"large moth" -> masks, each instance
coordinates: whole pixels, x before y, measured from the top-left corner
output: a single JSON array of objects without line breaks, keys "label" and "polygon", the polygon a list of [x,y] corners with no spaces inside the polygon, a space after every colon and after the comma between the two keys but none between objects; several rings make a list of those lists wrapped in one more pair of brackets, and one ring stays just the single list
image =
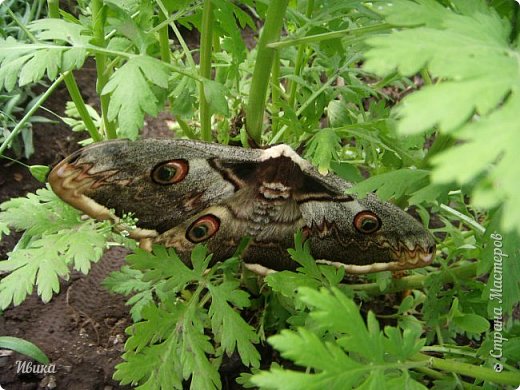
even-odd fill
[{"label": "large moth", "polygon": [[361,200],[344,192],[352,185],[335,175],[322,176],[314,168],[287,145],[279,145],[266,149],[251,149],[192,141],[144,139],[139,141],[117,140],[98,143],[78,151],[59,163],[49,175],[49,181],[55,193],[65,201],[94,218],[117,220],[124,213],[133,213],[138,219],[138,228],[130,232],[130,236],[145,244],[158,243],[175,249],[184,262],[189,263],[191,249],[200,242],[206,244],[215,262],[231,257],[243,237],[251,238],[242,255],[243,261],[251,267],[276,270],[294,269],[297,265],[286,250],[293,246],[294,233],[301,228],[316,261],[341,267],[352,273],[364,273],[385,270],[399,270],[430,265],[435,252],[435,243],[431,233],[407,213],[392,204],[380,201],[372,194]]}]

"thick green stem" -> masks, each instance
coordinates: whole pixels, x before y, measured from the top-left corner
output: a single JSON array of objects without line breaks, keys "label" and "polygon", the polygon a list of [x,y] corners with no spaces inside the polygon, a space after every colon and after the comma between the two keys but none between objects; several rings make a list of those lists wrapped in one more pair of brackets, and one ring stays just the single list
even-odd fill
[{"label": "thick green stem", "polygon": [[48,14],[50,18],[58,18],[60,17],[59,10],[59,0],[47,0],[48,8]]},{"label": "thick green stem", "polygon": [[[305,52],[306,45],[300,44],[298,48],[298,51],[295,63],[294,71],[294,75],[298,77],[301,73],[301,70],[303,66],[303,60]],[[298,82],[294,81],[290,81],[289,92],[289,98],[288,100],[289,106],[294,108],[295,101]],[[309,0],[307,4],[306,14],[305,14],[307,18],[311,18],[314,7],[314,0]]]},{"label": "thick green stem", "polygon": [[59,84],[66,78],[66,74],[62,74],[53,82],[49,88],[45,91],[31,108],[17,124],[9,135],[0,146],[0,155],[2,155],[5,150],[19,133],[23,128],[25,124],[32,116],[42,105],[46,100],[54,91]]},{"label": "thick green stem", "polygon": [[[100,141],[102,138],[89,114],[72,72],[66,72],[63,79],[65,83],[72,100],[76,107],[80,116],[84,123],[87,130],[94,141]],[[59,9],[59,0],[48,0],[49,17],[54,18],[60,18]]]},{"label": "thick green stem", "polygon": [[[211,0],[205,0],[204,2],[202,14],[201,39],[200,46],[200,76],[206,79],[210,79],[211,75],[211,56],[213,36],[213,9]],[[212,136],[211,129],[211,115],[208,102],[207,102],[204,90],[204,83],[202,82],[199,86],[200,105],[199,109],[200,113],[200,123],[202,140],[207,141],[211,141]]]},{"label": "thick green stem", "polygon": [[428,361],[430,366],[430,367],[441,370],[467,376],[474,378],[492,382],[498,384],[504,384],[518,386],[520,383],[520,374],[515,372],[508,372],[504,371],[500,372],[496,372],[490,368],[464,363],[457,361],[432,357],[422,354],[418,354],[414,356],[414,361]]},{"label": "thick green stem", "polygon": [[[110,102],[110,95],[106,94],[102,96],[102,91],[109,79],[110,73],[110,67],[107,67],[107,58],[105,54],[100,53],[96,53],[95,57],[97,77],[96,91],[100,99],[102,122],[108,139],[113,139],[117,138],[115,122],[109,121],[107,115]],[[92,0],[91,4],[93,31],[94,38],[92,43],[100,47],[105,47],[105,34],[104,29],[106,14],[106,9],[103,5],[102,0]]]},{"label": "thick green stem", "polygon": [[279,0],[270,2],[267,12],[264,26],[258,42],[256,61],[250,88],[249,99],[246,109],[246,128],[250,137],[258,144],[261,144],[262,129],[269,78],[272,66],[274,55],[274,49],[267,47],[268,44],[279,39],[286,9],[288,4],[288,0]]}]

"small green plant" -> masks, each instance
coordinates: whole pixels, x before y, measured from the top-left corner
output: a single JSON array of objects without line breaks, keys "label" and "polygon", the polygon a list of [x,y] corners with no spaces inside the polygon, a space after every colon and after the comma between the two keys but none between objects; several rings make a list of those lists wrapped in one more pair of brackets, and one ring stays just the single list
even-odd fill
[{"label": "small green plant", "polygon": [[[323,174],[332,171],[357,184],[351,191],[361,196],[372,191],[405,207],[410,205],[439,238],[436,263],[395,280],[389,272],[365,276],[347,285],[343,271],[317,264],[298,234],[291,255],[301,268],[269,275],[261,285],[240,268],[238,256],[209,268],[210,255],[200,246],[192,254],[193,269],[187,268],[173,251],[156,246],[151,254],[137,249],[127,259],[128,265],[106,279],[108,289],[128,296],[134,325],[129,327],[123,362],[116,369],[115,377],[122,383],[136,385],[143,389],[182,388],[188,380],[193,388],[221,388],[218,370],[225,356],[237,352],[243,364],[252,369],[239,377],[240,384],[265,388],[470,388],[520,384],[518,320],[512,315],[520,300],[520,224],[514,151],[519,142],[518,129],[518,6],[513,2],[398,0],[368,2],[335,0],[290,3],[286,0],[266,2],[207,0],[189,3],[184,1],[79,1],[77,16],[59,9],[57,1],[48,0],[49,17],[29,24],[20,36],[5,35],[0,42],[0,86],[8,91],[48,78],[52,83],[0,145],[1,154],[59,83],[64,82],[71,96],[67,122],[76,130],[89,132],[91,142],[120,137],[137,138],[145,117],[167,109],[177,118],[178,136],[227,143],[304,145],[304,154]],[[82,220],[79,213],[57,199],[48,189],[1,204],[0,235],[17,229],[26,233],[0,269],[11,272],[0,281],[0,305],[20,304],[35,286],[45,302],[59,291],[59,278],[67,278],[72,268],[86,273],[107,245],[128,241],[111,231],[109,224]],[[72,74],[88,57],[95,59],[100,106],[98,111],[84,104]],[[260,371],[259,345],[267,340],[282,356],[268,370]],[[200,31],[199,64],[180,32],[180,26]],[[256,28],[255,19],[262,23],[256,48],[247,50],[240,32]],[[412,290],[403,300],[385,301],[385,310],[378,310],[378,300]],[[11,14],[12,23],[22,27],[20,17]]]}]

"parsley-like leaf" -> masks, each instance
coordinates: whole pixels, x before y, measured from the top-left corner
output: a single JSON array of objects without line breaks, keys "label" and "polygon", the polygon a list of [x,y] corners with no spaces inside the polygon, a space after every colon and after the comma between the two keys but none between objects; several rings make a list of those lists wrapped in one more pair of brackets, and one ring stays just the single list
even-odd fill
[{"label": "parsley-like leaf", "polygon": [[408,77],[425,68],[439,81],[407,96],[395,110],[399,118],[398,129],[402,135],[427,131],[436,125],[442,132],[464,141],[432,158],[434,166],[432,173],[433,183],[445,183],[456,182],[461,185],[472,184],[474,206],[490,208],[503,204],[502,230],[520,232],[520,204],[516,201],[519,190],[516,157],[520,145],[518,115],[520,111],[520,73],[520,51],[510,43],[511,25],[499,16],[494,9],[483,2],[473,5],[457,2],[460,6],[456,11],[446,8],[431,0],[396,0],[389,6],[382,6],[382,12],[388,22],[400,26],[416,26],[389,34],[369,38],[367,42],[372,48],[366,52],[365,69],[384,77],[397,70]]},{"label": "parsley-like leaf", "polygon": [[[390,374],[395,362],[402,363],[417,353],[424,344],[424,340],[419,340],[419,333],[409,330],[402,333],[396,328],[386,328],[383,334],[373,313],[369,313],[366,324],[361,316],[355,303],[336,288],[331,291],[323,288],[319,291],[303,286],[299,291],[298,298],[311,308],[310,317],[313,321],[314,329],[300,328],[296,331],[284,330],[279,334],[269,338],[269,342],[286,358],[301,366],[311,369],[309,373],[298,372],[286,369],[273,368],[269,371],[253,375],[251,381],[262,388],[279,389],[325,388],[330,389],[362,389],[373,386],[392,380],[401,385],[410,381],[406,388],[424,388],[417,382],[410,379],[406,371],[397,376]],[[326,342],[322,336],[326,332]]]},{"label": "parsley-like leaf", "polygon": [[161,62],[150,57],[142,56],[131,57],[122,67],[115,71],[108,82],[103,89],[102,94],[111,94],[111,98],[107,116],[111,121],[117,118],[120,126],[119,130],[121,135],[135,140],[137,136],[139,128],[143,126],[145,113],[152,115],[156,115],[160,109],[159,104],[159,100],[151,86],[151,84],[163,89],[167,89],[168,85],[168,74],[166,66]]},{"label": "parsley-like leaf", "polygon": [[306,157],[310,157],[313,164],[318,167],[319,172],[324,175],[327,174],[330,169],[331,161],[337,160],[337,152],[340,146],[340,138],[334,129],[329,128],[325,129],[321,129],[312,137],[307,146]]},{"label": "parsley-like leaf", "polygon": [[79,212],[61,201],[48,189],[39,189],[36,194],[30,194],[25,198],[14,198],[0,205],[0,223],[15,230],[26,230],[16,249],[9,254],[8,260],[0,261],[0,270],[11,272],[0,281],[0,306],[3,310],[12,303],[18,305],[33,291],[33,287],[36,283],[38,293],[44,302],[48,302],[59,289],[59,278],[67,279],[71,268],[88,274],[91,263],[99,260],[105,247],[109,230],[105,224],[90,220],[84,223],[80,221]]},{"label": "parsley-like leaf", "polygon": [[258,337],[251,326],[246,323],[242,318],[227,302],[233,303],[236,307],[241,308],[249,306],[249,298],[246,292],[239,289],[239,283],[230,281],[216,286],[208,285],[212,298],[212,302],[209,310],[214,334],[218,335],[223,349],[226,353],[230,354],[237,348],[243,364],[259,367],[259,362],[260,356],[253,344],[258,342]]}]

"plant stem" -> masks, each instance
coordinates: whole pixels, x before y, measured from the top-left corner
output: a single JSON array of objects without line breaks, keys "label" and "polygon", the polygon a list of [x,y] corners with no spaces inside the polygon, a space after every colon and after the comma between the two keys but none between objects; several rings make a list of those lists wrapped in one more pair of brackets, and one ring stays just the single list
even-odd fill
[{"label": "plant stem", "polygon": [[65,73],[64,81],[70,96],[75,105],[79,115],[84,122],[87,130],[94,142],[102,141],[102,137],[98,131],[92,119],[89,114],[75,79],[72,75],[72,73]]},{"label": "plant stem", "polygon": [[[402,279],[394,279],[384,291],[381,291],[377,283],[358,284],[348,285],[355,291],[362,291],[370,294],[379,295],[406,290],[423,288],[426,280],[431,274],[426,275],[413,275],[401,278]],[[469,263],[471,264],[464,265],[451,269],[450,273],[446,272],[442,274],[443,278],[443,283],[448,283],[453,282],[455,278],[468,278],[475,275],[477,267],[477,263]]]},{"label": "plant stem", "polygon": [[[202,14],[201,37],[200,48],[200,76],[205,79],[210,79],[211,75],[211,55],[213,36],[213,10],[211,0],[205,0],[204,2]],[[201,82],[199,86],[199,93],[200,99],[199,106],[200,116],[201,136],[203,141],[211,141],[212,136],[211,131],[211,114],[209,109],[209,105],[206,99],[204,89],[204,82]]]},{"label": "plant stem", "polygon": [[421,349],[422,352],[433,352],[447,354],[453,354],[471,357],[473,358],[477,358],[477,354],[476,352],[472,350],[472,351],[463,350],[462,348],[458,347],[454,347],[434,346],[426,346],[422,348]]},{"label": "plant stem", "polygon": [[[169,42],[168,29],[168,25],[166,22],[163,27],[160,28],[158,32],[159,36],[159,41],[161,58],[163,62],[170,63],[170,51]],[[159,18],[160,23],[167,21],[168,14],[161,8],[158,12]]]},{"label": "plant stem", "polygon": [[190,139],[197,139],[196,135],[194,133],[191,128],[181,117],[177,116],[175,118],[179,126],[187,137]]},{"label": "plant stem", "polygon": [[[100,99],[101,112],[102,122],[108,139],[113,139],[117,138],[116,128],[114,122],[108,120],[108,116],[107,115],[110,102],[110,95],[106,94],[102,94],[103,89],[108,81],[111,68],[106,66],[106,55],[101,53],[96,53],[95,57],[97,77],[96,91]],[[100,47],[105,47],[105,37],[104,28],[106,17],[106,7],[104,7],[102,0],[92,0],[90,5],[92,13],[92,23],[94,39],[92,43]]]},{"label": "plant stem", "polygon": [[251,83],[248,103],[246,109],[246,128],[249,135],[259,146],[261,143],[262,129],[269,78],[272,66],[274,55],[274,50],[266,45],[278,39],[282,28],[285,12],[288,5],[288,0],[279,0],[270,2],[267,11],[264,26],[257,45],[257,51],[256,62]]},{"label": "plant stem", "polygon": [[9,135],[0,146],[0,155],[2,155],[5,150],[22,129],[25,124],[31,117],[41,106],[46,100],[54,91],[59,84],[65,79],[67,73],[66,73],[59,76],[44,93],[40,97],[30,109],[17,124]]},{"label": "plant stem", "polygon": [[272,67],[271,80],[271,118],[272,122],[271,127],[272,134],[276,134],[279,129],[280,96],[280,63],[279,52],[275,50],[273,63]]},{"label": "plant stem", "polygon": [[[299,44],[298,50],[294,68],[294,75],[299,76],[301,72],[303,65],[303,59],[305,51],[306,45],[304,44]],[[290,81],[289,92],[289,97],[288,102],[289,106],[294,108],[294,104],[296,96],[296,92],[298,83],[294,81]],[[305,15],[307,18],[311,18],[314,7],[314,0],[308,0],[307,7]]]},{"label": "plant stem", "polygon": [[421,75],[423,79],[424,83],[424,85],[432,85],[433,83],[431,78],[429,74],[427,69],[422,69],[420,72]]},{"label": "plant stem", "polygon": [[[94,141],[100,141],[102,138],[89,114],[72,72],[66,72],[63,79],[64,81],[70,96],[77,109],[78,113],[85,124],[85,126],[89,134]],[[59,9],[59,0],[48,0],[48,6],[49,16],[52,18],[60,18]]]},{"label": "plant stem", "polygon": [[27,36],[33,43],[37,42],[36,38],[34,36],[27,28],[17,17],[11,10],[12,9],[8,8],[6,10],[9,15],[15,22],[18,26]]},{"label": "plant stem", "polygon": [[480,234],[484,234],[485,232],[485,228],[467,216],[452,208],[444,204],[440,204],[440,208],[445,211],[453,215],[461,220],[468,226]]},{"label": "plant stem", "polygon": [[520,384],[520,374],[513,372],[496,372],[490,368],[460,362],[453,360],[433,357],[420,353],[413,357],[413,361],[429,361],[430,367],[441,370],[488,381],[498,384],[516,385]]},{"label": "plant stem", "polygon": [[287,39],[281,41],[268,44],[268,47],[279,49],[304,44],[314,43],[326,40],[342,38],[345,39],[346,36],[353,36],[347,40],[351,43],[356,37],[361,36],[363,39],[363,35],[370,33],[386,31],[391,29],[392,25],[385,23],[379,24],[353,29],[346,29],[332,32],[313,35],[299,38]]}]

